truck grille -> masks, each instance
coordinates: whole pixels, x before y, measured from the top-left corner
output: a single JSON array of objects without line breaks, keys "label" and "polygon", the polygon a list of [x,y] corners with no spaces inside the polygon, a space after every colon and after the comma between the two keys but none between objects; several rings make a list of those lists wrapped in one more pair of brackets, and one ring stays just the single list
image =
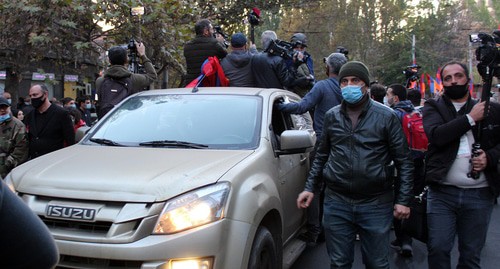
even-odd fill
[{"label": "truck grille", "polygon": [[142,261],[121,261],[117,260],[101,259],[81,257],[66,255],[61,255],[59,263],[57,268],[63,269],[64,268],[77,268],[100,269],[104,268],[111,269],[140,269],[142,265]]}]

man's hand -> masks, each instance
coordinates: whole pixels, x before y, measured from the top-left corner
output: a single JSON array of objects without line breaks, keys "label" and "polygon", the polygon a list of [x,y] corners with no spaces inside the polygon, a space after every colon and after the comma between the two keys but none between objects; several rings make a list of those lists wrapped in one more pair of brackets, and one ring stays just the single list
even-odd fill
[{"label": "man's hand", "polygon": [[480,121],[484,118],[485,102],[484,100],[483,102],[477,103],[477,104],[473,106],[472,110],[470,111],[468,115],[476,122]]},{"label": "man's hand", "polygon": [[472,157],[471,162],[472,162],[473,170],[478,171],[482,171],[486,168],[487,164],[487,156],[485,152],[481,149],[478,150],[479,154],[478,156]]},{"label": "man's hand", "polygon": [[136,42],[136,46],[138,55],[141,56],[145,55],[145,47],[143,43],[141,42]]},{"label": "man's hand", "polygon": [[410,209],[409,207],[397,204],[395,204],[393,214],[396,219],[408,219],[410,215]]},{"label": "man's hand", "polygon": [[300,209],[304,209],[308,207],[311,203],[314,197],[314,193],[308,191],[304,191],[300,193],[297,199],[297,207]]}]

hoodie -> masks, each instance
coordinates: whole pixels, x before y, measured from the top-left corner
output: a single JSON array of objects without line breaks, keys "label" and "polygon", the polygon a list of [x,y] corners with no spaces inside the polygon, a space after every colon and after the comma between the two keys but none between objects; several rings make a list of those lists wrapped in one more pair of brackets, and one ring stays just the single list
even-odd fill
[{"label": "hoodie", "polygon": [[221,62],[221,65],[224,71],[225,75],[229,80],[229,85],[237,87],[255,87],[254,81],[251,68],[251,63],[252,55],[249,51],[245,50],[234,50],[226,56]]}]

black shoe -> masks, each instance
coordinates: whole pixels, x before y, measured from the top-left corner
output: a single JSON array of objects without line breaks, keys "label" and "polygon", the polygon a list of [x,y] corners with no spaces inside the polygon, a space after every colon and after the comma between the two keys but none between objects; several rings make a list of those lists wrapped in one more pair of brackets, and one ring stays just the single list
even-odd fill
[{"label": "black shoe", "polygon": [[318,239],[318,235],[312,233],[308,231],[299,235],[298,238],[299,239],[305,242],[306,242],[307,246],[316,246],[317,244]]},{"label": "black shoe", "polygon": [[401,256],[408,257],[412,257],[412,248],[411,244],[407,243],[405,243],[401,245],[400,254]]},{"label": "black shoe", "polygon": [[316,242],[318,243],[322,243],[326,241],[325,236],[324,230],[322,230],[318,236]]},{"label": "black shoe", "polygon": [[401,252],[401,243],[400,241],[396,239],[396,240],[391,241],[390,243],[390,247],[394,249],[399,252],[400,250]]}]

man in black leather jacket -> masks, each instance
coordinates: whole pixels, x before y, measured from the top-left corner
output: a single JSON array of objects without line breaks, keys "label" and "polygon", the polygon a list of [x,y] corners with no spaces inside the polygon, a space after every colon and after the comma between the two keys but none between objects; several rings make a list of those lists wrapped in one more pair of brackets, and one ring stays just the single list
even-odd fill
[{"label": "man in black leather jacket", "polygon": [[[469,83],[469,72],[466,65],[458,62],[451,62],[444,65],[441,71],[444,89],[444,94],[437,99],[429,99],[425,104],[423,110],[423,125],[429,141],[426,163],[426,182],[431,186],[428,194],[427,213],[429,236],[427,245],[428,249],[428,265],[430,269],[451,269],[450,253],[458,234],[460,256],[457,268],[480,268],[480,255],[486,239],[488,227],[495,199],[500,194],[500,178],[497,167],[500,156],[500,104],[490,103],[488,116],[484,118],[485,103],[472,100],[468,89]],[[479,141],[481,146],[478,156],[473,157],[471,147],[477,139],[478,121],[482,121],[482,134]],[[467,176],[471,169],[478,174],[477,178]]]},{"label": "man in black leather jacket", "polygon": [[[319,187],[319,180],[323,179],[326,185],[324,205],[324,225],[327,249],[330,257],[331,268],[351,268],[354,258],[354,245],[356,233],[360,235],[364,263],[367,268],[389,268],[389,234],[393,216],[401,219],[409,217],[410,210],[408,206],[412,195],[412,176],[413,164],[405,137],[400,123],[395,113],[390,109],[370,99],[367,93],[369,86],[369,70],[363,63],[351,61],[341,67],[339,78],[343,99],[342,103],[328,111],[325,116],[322,138],[306,183],[305,190],[298,196],[297,205],[301,208],[307,208],[312,200],[314,191]],[[389,173],[389,165],[393,160],[400,174],[399,189],[394,190],[392,179]]]}]

